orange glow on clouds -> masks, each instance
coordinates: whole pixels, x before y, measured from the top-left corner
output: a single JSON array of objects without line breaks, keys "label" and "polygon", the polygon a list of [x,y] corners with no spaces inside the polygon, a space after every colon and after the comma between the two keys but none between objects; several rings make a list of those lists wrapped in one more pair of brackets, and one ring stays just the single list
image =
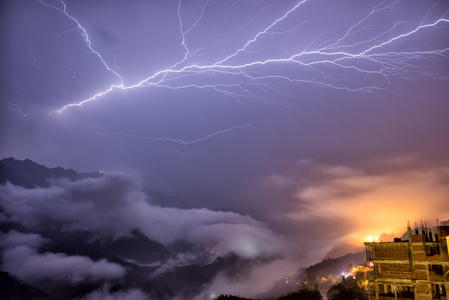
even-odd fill
[{"label": "orange glow on clouds", "polygon": [[[449,192],[449,167],[440,167],[421,169],[410,169],[389,174],[371,175],[355,170],[345,168],[345,172],[336,173],[333,166],[328,173],[325,167],[321,167],[320,171],[329,176],[318,183],[301,188],[297,191],[296,196],[301,206],[298,211],[289,216],[302,221],[318,218],[332,219],[336,222],[343,221],[350,225],[345,237],[348,242],[362,243],[369,237],[374,241],[381,233],[396,233],[401,234],[406,231],[407,220],[416,221],[425,220],[429,222],[438,218],[446,220],[449,215],[449,207],[447,203]],[[428,226],[435,226],[433,222]]]}]

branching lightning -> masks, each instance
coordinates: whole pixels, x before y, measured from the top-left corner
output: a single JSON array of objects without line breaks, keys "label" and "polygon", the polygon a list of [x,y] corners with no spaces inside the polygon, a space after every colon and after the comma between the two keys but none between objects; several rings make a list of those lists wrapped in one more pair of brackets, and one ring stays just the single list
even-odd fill
[{"label": "branching lightning", "polygon": [[32,53],[31,49],[28,49],[27,51],[28,55],[32,58],[33,62],[37,69],[47,76],[48,76],[50,80],[53,80],[52,76],[38,65],[37,60],[37,59],[33,53]]},{"label": "branching lightning", "polygon": [[[80,106],[104,96],[116,90],[130,90],[143,87],[157,87],[169,89],[184,89],[193,88],[214,90],[223,95],[225,99],[231,98],[238,99],[245,97],[262,100],[268,103],[258,91],[269,91],[282,93],[281,88],[277,87],[277,82],[285,84],[310,84],[333,89],[355,92],[368,92],[380,89],[394,77],[407,79],[417,76],[428,76],[440,79],[447,79],[446,75],[428,71],[415,62],[434,57],[441,57],[448,59],[449,45],[440,49],[427,50],[406,48],[402,51],[391,51],[398,43],[405,42],[419,33],[449,27],[448,12],[441,13],[438,19],[428,21],[430,8],[420,20],[399,20],[386,30],[368,35],[363,33],[372,26],[369,22],[376,15],[395,8],[400,0],[390,3],[382,2],[376,6],[367,14],[351,26],[340,36],[323,43],[314,49],[313,45],[320,39],[320,34],[309,45],[295,48],[303,50],[287,51],[271,56],[265,52],[266,58],[257,60],[257,55],[250,55],[261,38],[267,39],[274,35],[280,35],[298,30],[307,23],[316,21],[316,18],[308,20],[300,19],[289,29],[277,28],[282,24],[293,19],[295,14],[306,8],[313,0],[301,0],[251,37],[237,49],[212,63],[206,64],[188,64],[203,48],[192,50],[189,46],[189,36],[200,26],[212,0],[205,0],[200,13],[188,27],[182,17],[183,2],[179,0],[177,7],[177,14],[181,39],[180,44],[185,53],[181,59],[167,68],[160,70],[133,84],[125,85],[122,77],[106,63],[101,54],[93,48],[88,32],[73,15],[69,14],[66,4],[62,1],[59,7],[37,0],[38,2],[63,14],[76,25],[91,52],[96,55],[106,69],[117,77],[120,83],[113,83],[107,88],[86,99],[68,104],[51,113],[60,113],[74,106]],[[349,84],[332,75],[334,70],[354,73],[353,77],[362,76],[376,76],[377,80],[368,85]],[[226,22],[231,8],[237,3],[233,3],[226,13],[224,22]],[[174,140],[179,143],[188,144],[193,141]],[[269,73],[270,68],[277,68],[276,72]],[[290,70],[281,73],[282,68]],[[308,72],[315,75],[309,77]]]},{"label": "branching lightning", "polygon": [[90,39],[89,35],[84,27],[80,24],[78,20],[69,14],[67,13],[67,9],[66,4],[62,1],[60,2],[62,6],[62,9],[50,4],[45,3],[41,0],[37,0],[39,3],[47,7],[50,7],[62,13],[66,16],[71,20],[76,23],[77,27],[81,32],[81,34],[85,40],[91,52],[97,56],[101,62],[106,68],[106,69],[114,74],[120,81],[122,86],[123,86],[123,79],[119,74],[109,67],[109,66],[105,61],[99,52],[93,49],[91,40]]},{"label": "branching lightning", "polygon": [[234,53],[228,56],[215,64],[213,65],[220,65],[232,58],[236,56],[240,53],[244,51],[248,48],[248,46],[255,42],[258,38],[260,36],[266,33],[278,23],[283,21],[285,19],[301,5],[307,1],[308,0],[305,0],[298,2],[293,8],[288,11],[281,17],[277,19],[262,31],[261,31],[254,36],[254,38],[250,39],[243,47],[239,49]]},{"label": "branching lightning", "polygon": [[67,65],[59,64],[54,64],[57,65],[63,68],[70,70],[71,74],[71,77],[72,79],[75,78],[76,75],[75,72],[71,66]]},{"label": "branching lightning", "polygon": [[242,125],[234,126],[230,128],[223,130],[218,131],[207,135],[203,137],[192,139],[173,138],[165,137],[146,137],[129,134],[124,133],[112,132],[106,132],[102,134],[103,137],[108,136],[115,135],[119,135],[132,138],[137,139],[144,141],[148,141],[155,142],[162,141],[174,143],[184,145],[191,145],[197,143],[206,141],[216,136],[234,131],[238,129],[247,128],[253,124]]},{"label": "branching lightning", "polygon": [[18,103],[12,103],[0,97],[0,101],[1,100],[9,105],[9,111],[14,111],[19,113],[24,117],[28,116],[30,114],[25,113],[21,108]]}]

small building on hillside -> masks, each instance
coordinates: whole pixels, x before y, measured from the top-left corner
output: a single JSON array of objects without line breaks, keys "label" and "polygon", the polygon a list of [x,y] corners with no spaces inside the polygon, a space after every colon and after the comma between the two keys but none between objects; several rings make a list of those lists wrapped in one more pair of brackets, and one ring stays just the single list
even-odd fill
[{"label": "small building on hillside", "polygon": [[368,284],[369,298],[378,300],[423,299],[435,299],[448,300],[447,292],[449,288],[449,255],[448,250],[449,220],[441,223],[437,220],[436,227],[430,229],[421,223],[421,228],[416,225],[413,231],[408,223],[407,229],[408,240],[397,239],[393,242],[366,242],[366,261],[373,268],[368,274]]}]

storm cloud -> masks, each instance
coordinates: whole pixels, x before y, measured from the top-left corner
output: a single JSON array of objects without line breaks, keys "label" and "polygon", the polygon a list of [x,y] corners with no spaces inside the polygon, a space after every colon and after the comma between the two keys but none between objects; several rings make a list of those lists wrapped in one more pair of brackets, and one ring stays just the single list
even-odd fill
[{"label": "storm cloud", "polygon": [[88,179],[76,182],[60,181],[58,186],[47,188],[26,189],[9,184],[0,187],[0,197],[5,221],[18,222],[29,230],[40,229],[57,226],[62,231],[92,231],[108,237],[119,238],[130,234],[132,230],[139,229],[150,238],[167,245],[179,240],[183,240],[206,247],[213,248],[224,253],[232,251],[244,257],[272,256],[281,253],[285,250],[281,245],[287,245],[281,235],[277,235],[264,224],[250,217],[231,212],[214,211],[206,209],[193,209],[187,210],[172,208],[164,208],[150,205],[146,195],[140,191],[140,186],[137,180],[127,176],[117,175],[107,175],[99,179]]},{"label": "storm cloud", "polygon": [[[185,241],[209,252],[209,261],[214,260],[218,256],[225,256],[229,253],[233,253],[244,259],[259,259],[266,260],[271,264],[275,261],[282,262],[286,266],[285,260],[296,251],[295,243],[284,236],[269,229],[267,225],[250,217],[231,212],[215,211],[207,209],[181,209],[160,207],[151,205],[148,198],[141,190],[141,186],[136,178],[118,174],[112,174],[94,179],[87,179],[74,182],[63,179],[55,181],[47,188],[27,189],[7,183],[0,187],[0,204],[2,211],[2,222],[16,224],[20,224],[25,232],[12,231],[2,234],[3,261],[2,270],[9,272],[30,283],[38,283],[43,279],[61,280],[73,283],[77,283],[87,280],[96,281],[120,279],[127,271],[119,265],[103,259],[96,261],[84,256],[76,256],[60,253],[40,252],[41,246],[53,242],[48,238],[43,238],[40,234],[51,232],[69,236],[77,232],[92,232],[91,239],[97,240],[118,239],[129,236],[137,229],[149,238],[168,246],[179,241]],[[179,266],[191,264],[198,260],[197,253],[184,251],[169,260],[152,264],[159,269],[151,276],[158,276]],[[259,293],[267,288],[267,281],[276,280],[281,272],[295,272],[296,266],[290,264],[288,270],[281,268],[256,287]],[[102,293],[109,295],[108,289],[90,294],[87,299],[98,297]],[[250,282],[243,279],[242,285]],[[261,262],[257,267],[266,264]]]},{"label": "storm cloud", "polygon": [[276,205],[260,213],[273,227],[296,236],[300,240],[308,240],[307,244],[318,246],[321,241],[325,241],[322,245],[327,251],[339,244],[350,244],[359,249],[368,237],[376,237],[384,233],[402,234],[406,230],[407,220],[419,223],[422,219],[433,223],[436,218],[445,219],[449,212],[447,204],[447,195],[449,191],[449,167],[441,163],[437,165],[415,154],[406,156],[371,160],[350,166],[321,164],[312,160],[299,160],[283,173],[270,174],[263,182],[260,195],[263,202],[268,206],[273,203],[268,199],[263,197],[263,190],[271,197],[282,199],[282,203]]},{"label": "storm cloud", "polygon": [[72,283],[77,283],[88,280],[94,282],[100,280],[117,279],[123,277],[125,271],[123,267],[117,264],[109,262],[104,259],[94,262],[90,258],[81,256],[69,256],[62,253],[37,253],[39,247],[45,240],[37,234],[26,234],[15,231],[11,231],[6,234],[2,234],[1,239],[1,245],[3,249],[2,256],[2,270],[15,275],[28,283],[34,284],[46,279],[50,279],[58,281],[66,281]]}]

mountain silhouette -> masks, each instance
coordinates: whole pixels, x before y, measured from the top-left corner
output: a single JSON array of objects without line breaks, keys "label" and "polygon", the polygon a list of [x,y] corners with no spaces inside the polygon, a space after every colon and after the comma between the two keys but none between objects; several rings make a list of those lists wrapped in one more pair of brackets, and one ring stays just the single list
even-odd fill
[{"label": "mountain silhouette", "polygon": [[53,168],[49,168],[43,165],[38,164],[28,159],[22,160],[17,160],[11,157],[0,160],[0,184],[4,184],[8,181],[13,184],[26,188],[49,187],[51,180],[62,178],[67,178],[73,181],[75,181],[87,178],[99,178],[103,175],[99,172],[85,173],[78,173],[72,169],[66,169],[59,167]]},{"label": "mountain silhouette", "polygon": [[47,300],[55,299],[48,294],[37,288],[32,286],[13,275],[6,272],[0,271],[0,289],[1,299],[7,300],[10,299],[26,299]]}]

